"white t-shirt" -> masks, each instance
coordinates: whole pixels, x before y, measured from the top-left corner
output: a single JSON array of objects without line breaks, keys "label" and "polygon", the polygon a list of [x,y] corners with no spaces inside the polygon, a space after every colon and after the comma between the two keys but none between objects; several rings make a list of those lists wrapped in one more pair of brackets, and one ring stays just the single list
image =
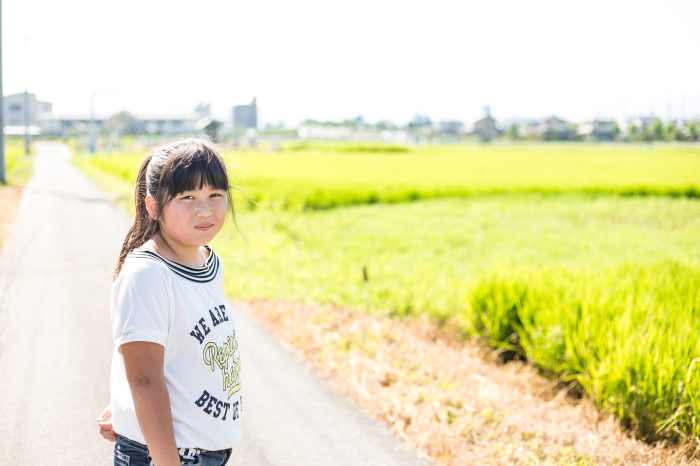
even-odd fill
[{"label": "white t-shirt", "polygon": [[117,351],[121,344],[138,341],[153,342],[164,346],[164,377],[169,395],[176,444],[178,448],[199,448],[207,450],[218,450],[233,447],[240,442],[243,432],[240,418],[242,407],[240,351],[234,322],[223,293],[223,265],[217,254],[207,246],[210,253],[203,268],[187,267],[168,260],[148,249],[138,248],[128,254],[118,277],[113,284],[111,295],[111,318],[115,345],[111,370],[111,402],[113,427],[116,433],[141,443],[146,443],[136,417],[132,395],[126,376],[123,356]]}]

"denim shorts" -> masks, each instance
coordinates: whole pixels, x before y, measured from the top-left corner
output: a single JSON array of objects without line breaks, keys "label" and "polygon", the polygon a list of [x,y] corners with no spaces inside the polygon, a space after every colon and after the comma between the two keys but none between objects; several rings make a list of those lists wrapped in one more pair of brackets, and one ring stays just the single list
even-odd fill
[{"label": "denim shorts", "polygon": [[[114,466],[151,466],[152,464],[147,446],[119,435],[114,450]],[[231,448],[223,450],[211,451],[194,448],[181,448],[179,451],[181,465],[206,466],[223,466],[227,463],[231,456],[232,452]]]}]

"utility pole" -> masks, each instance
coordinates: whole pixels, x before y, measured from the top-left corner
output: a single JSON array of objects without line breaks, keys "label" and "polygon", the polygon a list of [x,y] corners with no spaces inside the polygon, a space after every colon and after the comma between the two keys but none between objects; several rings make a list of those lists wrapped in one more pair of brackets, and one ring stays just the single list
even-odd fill
[{"label": "utility pole", "polygon": [[90,111],[89,138],[89,152],[94,155],[95,152],[96,141],[95,108],[95,95],[97,91],[93,90],[90,101]]},{"label": "utility pole", "polygon": [[5,169],[5,162],[4,125],[4,101],[2,87],[2,17],[1,13],[2,9],[1,0],[0,1],[0,184],[6,184]]},{"label": "utility pole", "polygon": [[23,104],[24,112],[24,140],[25,156],[29,156],[29,95],[27,89],[25,88]]},{"label": "utility pole", "polygon": [[26,19],[25,21],[25,80],[24,103],[23,107],[24,109],[24,124],[25,132],[24,130],[25,142],[25,156],[29,156],[29,118],[30,114],[29,109],[28,79],[28,37],[26,29]]}]

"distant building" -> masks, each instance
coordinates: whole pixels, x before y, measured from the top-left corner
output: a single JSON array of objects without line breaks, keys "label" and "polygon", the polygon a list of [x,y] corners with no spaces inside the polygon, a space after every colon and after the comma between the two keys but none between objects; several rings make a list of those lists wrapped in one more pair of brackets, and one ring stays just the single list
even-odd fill
[{"label": "distant building", "polygon": [[210,116],[210,112],[211,106],[209,102],[200,102],[202,103],[198,104],[194,111],[196,113],[202,116],[202,117],[209,116]]},{"label": "distant building", "polygon": [[219,135],[219,130],[221,126],[222,122],[212,119],[209,115],[197,122],[196,127],[199,132],[212,138],[217,143]]},{"label": "distant building", "polygon": [[136,114],[135,116],[138,121],[134,128],[135,133],[161,134],[167,137],[178,135],[184,135],[193,134],[198,131],[197,127],[197,123],[206,117],[199,113],[195,113],[179,114],[168,114],[142,115]]},{"label": "distant building", "polygon": [[615,123],[613,119],[600,118],[580,125],[577,129],[577,135],[586,140],[597,141],[613,141],[615,136]]},{"label": "distant building", "polygon": [[463,127],[463,123],[460,121],[441,121],[433,124],[433,131],[440,133],[451,134],[458,134],[462,131]]},{"label": "distant building", "polygon": [[90,116],[86,114],[70,114],[56,115],[52,113],[44,113],[37,116],[37,123],[41,130],[41,134],[46,135],[52,135],[61,137],[76,136],[84,135],[88,132],[91,121],[98,125],[109,118],[105,115],[95,116],[94,120],[91,120]]},{"label": "distant building", "polygon": [[536,135],[536,130],[541,121],[536,119],[528,118],[511,118],[502,121],[504,131],[511,132],[511,129],[514,125],[516,129],[516,135],[519,137],[527,137]]},{"label": "distant building", "polygon": [[339,140],[366,141],[384,141],[405,142],[407,138],[407,132],[399,130],[380,130],[370,127],[356,127],[348,125],[326,124],[311,123],[307,122],[297,129],[297,134],[300,139],[316,139]]},{"label": "distant building", "polygon": [[[52,103],[37,100],[35,94],[29,93],[18,93],[10,95],[4,97],[3,102],[4,130],[6,134],[24,134],[24,129],[25,125],[29,126],[29,135],[37,135],[41,133],[41,129],[38,124],[38,116],[52,111]],[[29,110],[26,115],[27,120],[25,123],[25,109]]]},{"label": "distant building", "polygon": [[99,126],[100,133],[107,135],[110,135],[116,133],[120,135],[129,134],[134,134],[136,126],[139,122],[139,120],[128,112],[123,111],[103,121]]},{"label": "distant building", "polygon": [[627,127],[635,126],[638,130],[645,129],[649,129],[658,118],[653,116],[645,117],[638,116],[630,119],[627,123]]},{"label": "distant building", "polygon": [[496,138],[502,134],[502,130],[497,126],[496,121],[490,114],[490,107],[484,107],[484,109],[486,116],[474,123],[472,132],[470,134],[477,136],[484,141],[489,141]]},{"label": "distant building", "polygon": [[627,135],[639,134],[646,130],[647,132],[650,131],[655,121],[660,120],[658,117],[650,116],[642,117],[644,116],[637,116],[632,118],[627,121],[626,129]]},{"label": "distant building", "polygon": [[567,122],[559,118],[553,116],[540,122],[534,130],[535,135],[545,140],[554,140],[559,141],[566,140],[570,140],[574,138],[575,134],[570,128]]},{"label": "distant building", "polygon": [[356,133],[355,129],[350,126],[337,126],[333,125],[311,124],[307,123],[300,126],[297,130],[298,137],[302,139],[352,139]]},{"label": "distant building", "polygon": [[409,124],[408,126],[411,128],[418,128],[431,125],[431,120],[428,116],[422,115],[417,114]]},{"label": "distant building", "polygon": [[248,105],[233,106],[233,126],[239,128],[257,128],[258,121],[256,99],[254,97],[252,103]]},{"label": "distant building", "polygon": [[121,135],[147,133],[157,135],[172,136],[196,134],[202,131],[198,124],[207,117],[201,111],[185,114],[176,114],[150,115],[134,114],[124,111],[112,116],[100,115],[93,118],[86,114],[78,115],[56,115],[49,113],[39,115],[37,120],[43,134],[64,137],[72,135],[83,135],[88,132],[91,124],[95,124],[102,135],[110,135],[114,133]]}]

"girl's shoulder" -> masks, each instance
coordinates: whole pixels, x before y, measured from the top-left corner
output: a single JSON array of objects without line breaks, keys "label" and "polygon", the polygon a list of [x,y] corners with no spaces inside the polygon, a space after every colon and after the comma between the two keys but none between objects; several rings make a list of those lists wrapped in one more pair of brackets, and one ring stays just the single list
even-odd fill
[{"label": "girl's shoulder", "polygon": [[155,280],[162,281],[167,280],[169,275],[168,268],[163,262],[159,260],[146,250],[136,249],[127,254],[123,265],[117,280],[123,282],[129,282],[135,280],[149,282]]}]

